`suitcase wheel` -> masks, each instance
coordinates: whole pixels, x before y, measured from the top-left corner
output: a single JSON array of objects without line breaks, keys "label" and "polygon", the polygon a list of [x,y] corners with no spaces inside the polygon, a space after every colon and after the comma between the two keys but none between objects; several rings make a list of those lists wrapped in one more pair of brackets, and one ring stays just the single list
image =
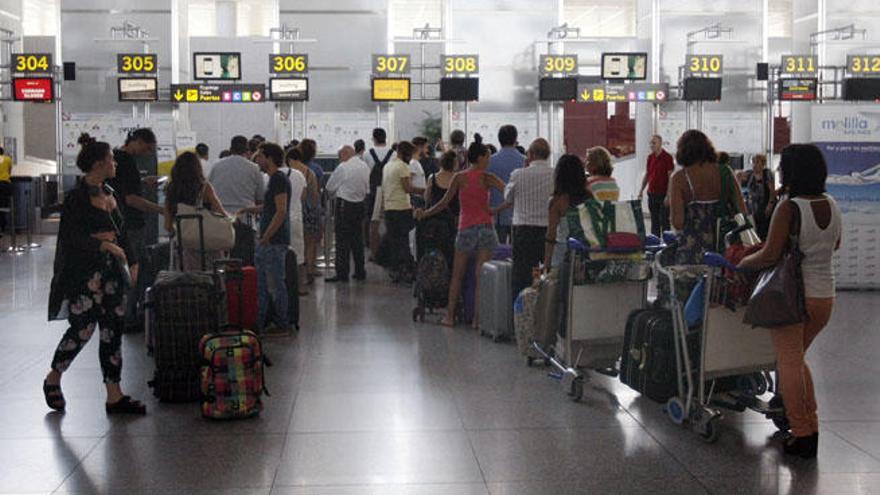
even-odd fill
[{"label": "suitcase wheel", "polygon": [[677,397],[673,397],[668,400],[665,409],[666,412],[672,422],[678,425],[682,425],[686,417],[686,413],[683,401]]},{"label": "suitcase wheel", "polygon": [[534,357],[528,356],[526,358],[526,365],[530,368],[533,364]]}]

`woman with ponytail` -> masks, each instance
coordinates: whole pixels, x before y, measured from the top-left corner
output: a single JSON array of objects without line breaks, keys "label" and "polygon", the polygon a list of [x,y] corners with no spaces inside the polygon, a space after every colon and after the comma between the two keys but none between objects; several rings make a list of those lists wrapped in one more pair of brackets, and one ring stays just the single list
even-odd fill
[{"label": "woman with ponytail", "polygon": [[105,408],[107,413],[145,414],[147,408],[141,403],[123,394],[120,387],[122,361],[121,342],[125,312],[125,291],[131,282],[128,267],[127,242],[118,200],[113,189],[104,183],[116,176],[116,164],[110,145],[83,134],[78,141],[82,147],[75,164],[85,174],[75,188],[67,193],[64,200],[55,258],[49,303],[49,320],[67,319],[70,326],[60,341],[51,364],[51,369],[43,383],[43,391],[47,405],[53,410],[64,411],[66,403],[60,387],[61,377],[99,326],[100,330],[99,356],[107,397]]},{"label": "woman with ponytail", "polygon": [[[443,198],[428,210],[416,210],[416,217],[421,220],[437,214],[445,210],[457,196],[460,204],[458,232],[455,244],[452,279],[450,283],[447,312],[441,323],[446,326],[454,326],[456,309],[469,258],[476,257],[475,269],[476,273],[475,308],[479,308],[480,274],[482,264],[491,259],[498,240],[493,221],[493,212],[490,208],[490,189],[495,189],[503,193],[505,185],[498,177],[486,171],[491,154],[489,149],[482,141],[481,136],[477,134],[467,153],[469,168],[455,175]],[[479,316],[476,309],[473,324],[474,328],[478,328]]]}]

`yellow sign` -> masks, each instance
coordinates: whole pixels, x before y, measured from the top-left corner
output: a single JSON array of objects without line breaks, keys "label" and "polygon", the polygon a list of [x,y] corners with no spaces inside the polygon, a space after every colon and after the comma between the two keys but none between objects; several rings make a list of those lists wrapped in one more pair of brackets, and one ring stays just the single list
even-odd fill
[{"label": "yellow sign", "polygon": [[781,62],[781,72],[785,75],[801,75],[810,76],[816,73],[818,66],[816,55],[783,55]]},{"label": "yellow sign", "polygon": [[569,75],[574,75],[578,73],[578,62],[577,55],[540,55],[540,64],[539,69],[542,76],[548,76],[556,74]]},{"label": "yellow sign", "polygon": [[441,58],[441,63],[443,75],[470,74],[475,74],[479,72],[478,55],[443,55]]},{"label": "yellow sign", "polygon": [[377,102],[386,101],[410,101],[410,79],[406,78],[376,78],[372,80],[372,100]]},{"label": "yellow sign", "polygon": [[688,55],[686,61],[687,70],[690,75],[719,75],[722,73],[723,63],[723,57],[720,55]]},{"label": "yellow sign", "polygon": [[51,72],[52,65],[51,54],[14,54],[12,64],[14,68],[14,72],[23,73],[42,73]]},{"label": "yellow sign", "polygon": [[880,75],[880,55],[849,55],[847,58],[847,71],[853,74],[874,75]]},{"label": "yellow sign", "polygon": [[308,72],[309,65],[308,62],[308,55],[304,54],[272,54],[270,57],[270,72],[274,74],[300,74]]},{"label": "yellow sign", "polygon": [[120,74],[139,73],[153,73],[157,72],[157,56],[154,54],[117,54],[117,70]]},{"label": "yellow sign", "polygon": [[398,55],[374,54],[372,57],[372,73],[375,75],[400,74],[406,74],[410,73],[410,55]]}]

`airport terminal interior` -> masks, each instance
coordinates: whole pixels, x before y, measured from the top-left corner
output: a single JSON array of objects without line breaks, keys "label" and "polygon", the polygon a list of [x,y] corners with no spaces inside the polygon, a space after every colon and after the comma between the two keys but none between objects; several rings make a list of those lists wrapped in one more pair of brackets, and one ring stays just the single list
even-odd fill
[{"label": "airport terminal interior", "polygon": [[880,5],[871,0],[0,0],[0,354],[0,494],[880,494],[880,184]]}]

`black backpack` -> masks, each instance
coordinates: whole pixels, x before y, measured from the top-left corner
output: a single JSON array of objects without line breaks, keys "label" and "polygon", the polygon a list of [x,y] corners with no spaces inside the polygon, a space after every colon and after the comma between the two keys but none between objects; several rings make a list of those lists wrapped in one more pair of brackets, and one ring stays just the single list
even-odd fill
[{"label": "black backpack", "polygon": [[374,148],[370,148],[369,152],[375,164],[371,170],[369,181],[370,179],[370,188],[372,193],[375,193],[376,189],[381,186],[384,166],[389,162],[394,152],[393,150],[389,150],[383,160],[380,160]]}]

